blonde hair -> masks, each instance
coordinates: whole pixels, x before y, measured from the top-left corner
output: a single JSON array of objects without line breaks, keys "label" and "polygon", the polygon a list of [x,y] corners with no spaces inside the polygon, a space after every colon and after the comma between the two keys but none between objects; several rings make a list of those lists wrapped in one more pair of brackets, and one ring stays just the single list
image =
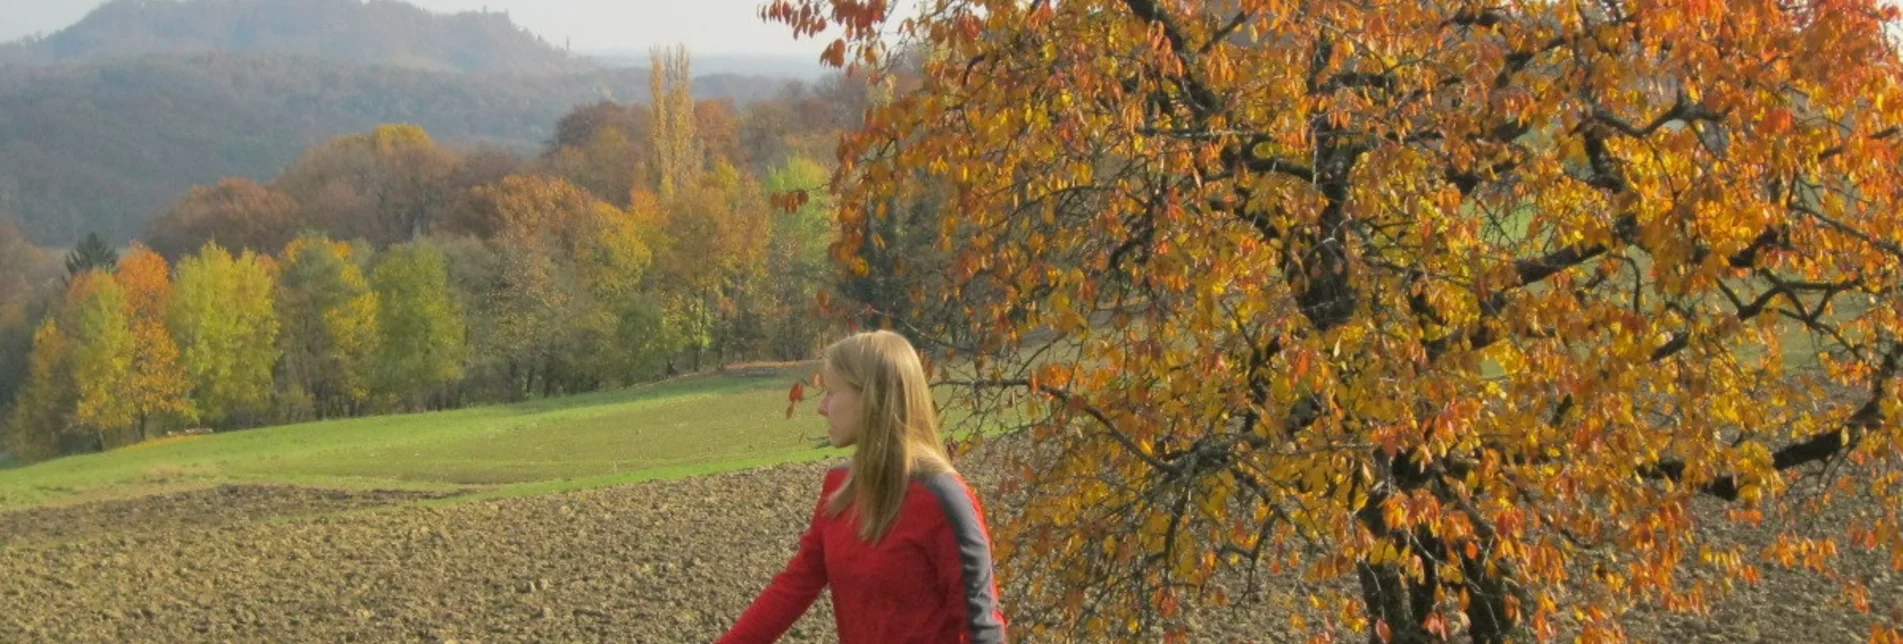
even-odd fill
[{"label": "blonde hair", "polygon": [[854,507],[861,539],[876,543],[887,533],[896,520],[912,476],[919,473],[944,473],[954,471],[939,435],[936,410],[925,371],[916,350],[903,336],[885,330],[853,334],[828,346],[822,353],[826,387],[849,387],[861,394],[861,421],[850,469],[844,484],[829,498],[828,511],[836,516]]}]

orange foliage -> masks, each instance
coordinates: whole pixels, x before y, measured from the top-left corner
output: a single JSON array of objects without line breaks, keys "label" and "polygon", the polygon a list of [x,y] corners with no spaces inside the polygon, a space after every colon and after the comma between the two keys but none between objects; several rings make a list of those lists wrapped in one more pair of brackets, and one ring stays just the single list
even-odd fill
[{"label": "orange foliage", "polygon": [[[1689,501],[1707,495],[1751,509],[1789,504],[1822,463],[1855,463],[1880,501],[1876,533],[1896,535],[1903,490],[1891,476],[1903,451],[1895,398],[1903,355],[1903,65],[1892,42],[1897,11],[1878,2],[1384,3],[1332,0],[990,2],[951,0],[897,28],[924,60],[919,85],[879,103],[840,149],[841,259],[880,242],[863,223],[939,184],[956,196],[936,217],[953,257],[950,290],[921,295],[962,305],[977,328],[919,328],[976,357],[961,405],[1026,394],[1036,422],[1019,486],[1030,494],[1021,520],[1000,529],[1003,572],[1024,614],[1106,638],[1174,625],[1163,601],[1198,589],[1229,556],[1255,557],[1365,584],[1343,622],[1409,642],[1440,639],[1457,623],[1476,641],[1498,641],[1519,624],[1551,639],[1555,617],[1569,614],[1586,636],[1622,637],[1621,614],[1638,601],[1693,612],[1724,591],[1726,577],[1757,574],[1728,544],[1709,542]],[[845,27],[826,60],[868,67],[875,82],[903,72],[881,34],[885,2],[776,0],[761,13],[805,36]],[[1791,564],[1829,570],[1834,539],[1784,541],[1771,554]],[[1582,544],[1629,552],[1587,580],[1571,577]],[[1676,574],[1681,564],[1717,569],[1716,579]],[[1843,491],[1813,486],[1823,504]]]}]

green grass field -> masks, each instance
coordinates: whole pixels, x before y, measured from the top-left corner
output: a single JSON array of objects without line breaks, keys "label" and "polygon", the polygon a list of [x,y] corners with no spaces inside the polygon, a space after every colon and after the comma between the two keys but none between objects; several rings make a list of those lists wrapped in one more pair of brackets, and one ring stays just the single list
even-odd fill
[{"label": "green grass field", "polygon": [[810,374],[815,364],[799,364],[691,377],[662,383],[570,397],[432,413],[373,417],[273,427],[198,437],[164,439],[113,451],[0,470],[0,508],[114,498],[224,483],[281,483],[336,487],[470,491],[474,498],[539,493],[649,479],[677,477],[777,463],[843,456],[844,451],[813,447],[825,431],[809,400],[791,421],[785,417],[787,387]]}]

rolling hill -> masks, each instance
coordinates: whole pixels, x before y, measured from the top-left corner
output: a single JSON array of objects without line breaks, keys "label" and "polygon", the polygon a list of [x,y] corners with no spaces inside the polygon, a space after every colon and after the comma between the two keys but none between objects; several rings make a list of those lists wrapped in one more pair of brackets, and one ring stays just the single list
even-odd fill
[{"label": "rolling hill", "polygon": [[79,22],[45,38],[17,43],[0,61],[47,63],[108,60],[139,56],[213,51],[232,53],[276,53],[444,71],[544,74],[578,70],[587,65],[514,24],[506,14],[469,12],[454,14],[434,13],[411,4],[390,0],[115,0],[96,9]]},{"label": "rolling hill", "polygon": [[[437,14],[392,0],[115,0],[58,34],[0,47],[0,219],[14,221],[34,243],[60,247],[96,231],[114,243],[128,241],[188,188],[230,176],[269,179],[313,143],[387,123],[421,124],[437,141],[460,148],[485,143],[530,152],[548,141],[559,118],[575,106],[600,100],[645,101],[649,86],[646,67],[611,67],[556,51],[496,13]],[[781,80],[761,75],[715,74],[695,79],[697,97],[748,100],[778,91]]]}]

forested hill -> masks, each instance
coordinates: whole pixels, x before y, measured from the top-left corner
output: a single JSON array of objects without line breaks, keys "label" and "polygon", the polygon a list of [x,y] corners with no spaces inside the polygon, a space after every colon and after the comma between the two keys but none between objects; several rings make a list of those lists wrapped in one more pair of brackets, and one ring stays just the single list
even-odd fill
[{"label": "forested hill", "polygon": [[280,53],[440,71],[546,74],[580,69],[579,60],[513,23],[505,13],[440,14],[392,0],[114,0],[67,28],[40,39],[19,42],[0,50],[0,62],[96,61],[154,54],[209,51]]},{"label": "forested hill", "polygon": [[[605,99],[646,102],[648,89],[647,69],[606,69],[577,74],[534,76],[433,72],[284,55],[199,53],[163,55],[94,63],[0,67],[0,219],[12,220],[36,243],[64,247],[95,231],[116,243],[131,239],[153,217],[192,186],[228,176],[270,178],[315,142],[387,123],[416,123],[448,145],[496,144],[522,151],[537,150],[551,138],[555,122],[573,107]],[[702,98],[732,98],[745,102],[780,90],[777,80],[716,74],[695,79],[695,93]]]}]

